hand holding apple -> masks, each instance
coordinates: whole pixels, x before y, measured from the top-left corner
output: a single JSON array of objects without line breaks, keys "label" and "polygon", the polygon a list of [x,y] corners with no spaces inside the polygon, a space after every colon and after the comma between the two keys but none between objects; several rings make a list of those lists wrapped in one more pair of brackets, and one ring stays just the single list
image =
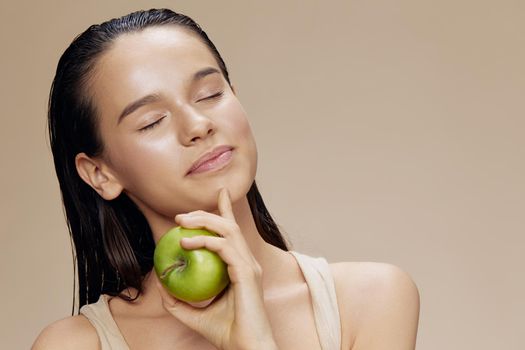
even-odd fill
[{"label": "hand holding apple", "polygon": [[203,248],[191,250],[186,250],[180,246],[181,239],[185,237],[193,237],[198,235],[217,236],[217,235],[207,230],[201,229],[191,229],[178,226],[172,228],[162,236],[156,246],[154,254],[154,265],[155,271],[160,280],[170,294],[178,299],[191,303],[200,302],[207,300],[216,296],[228,285],[229,281],[227,270],[227,266],[216,253]]},{"label": "hand holding apple", "polygon": [[230,287],[226,289],[223,295],[205,308],[195,308],[183,302],[179,301],[167,292],[159,282],[157,284],[165,309],[180,321],[203,336],[218,349],[226,349],[231,350],[251,348],[256,349],[277,349],[266,311],[263,298],[262,281],[262,269],[252,253],[244,236],[234,216],[228,190],[224,188],[219,191],[218,203],[219,215],[200,210],[176,216],[175,221],[184,228],[205,229],[218,235],[198,235],[180,240],[181,247],[188,250],[205,248],[218,254],[227,265],[227,269],[230,281]]}]

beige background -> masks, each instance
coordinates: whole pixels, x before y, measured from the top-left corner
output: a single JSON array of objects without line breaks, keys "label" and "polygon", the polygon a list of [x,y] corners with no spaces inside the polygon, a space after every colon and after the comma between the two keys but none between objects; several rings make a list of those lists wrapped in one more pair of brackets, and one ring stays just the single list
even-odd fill
[{"label": "beige background", "polygon": [[378,261],[396,264],[411,274],[421,292],[421,313],[417,349],[524,349],[525,279],[524,269],[525,223],[525,107],[525,3],[521,1],[473,1],[461,0],[415,1],[372,0],[352,1],[77,1],[2,2],[0,27],[1,43],[1,143],[0,262],[1,280],[0,347],[4,349],[27,349],[43,327],[50,322],[70,315],[73,289],[71,251],[45,128],[47,99],[58,58],[75,36],[92,24],[142,8],[168,7],[192,16],[209,34],[222,53],[254,129],[260,160],[257,179],[267,205],[298,251],[326,257],[330,261]]}]

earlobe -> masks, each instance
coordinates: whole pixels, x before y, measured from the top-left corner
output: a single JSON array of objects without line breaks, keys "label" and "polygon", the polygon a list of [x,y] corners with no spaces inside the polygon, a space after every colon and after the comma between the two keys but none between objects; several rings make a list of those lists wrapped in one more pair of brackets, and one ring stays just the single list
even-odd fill
[{"label": "earlobe", "polygon": [[76,168],[79,175],[85,183],[92,187],[101,197],[107,200],[112,200],[118,197],[122,191],[123,188],[114,176],[104,168],[101,162],[93,159],[88,156],[83,152],[76,155],[75,161]]}]

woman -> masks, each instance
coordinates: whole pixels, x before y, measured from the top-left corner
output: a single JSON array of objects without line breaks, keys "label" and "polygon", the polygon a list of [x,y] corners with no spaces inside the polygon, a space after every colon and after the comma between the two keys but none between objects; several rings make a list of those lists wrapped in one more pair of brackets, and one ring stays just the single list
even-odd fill
[{"label": "woman", "polygon": [[[49,126],[51,145],[69,227],[75,247],[79,280],[80,314],[56,321],[44,329],[34,343],[33,349],[381,349],[414,349],[419,311],[419,292],[410,277],[397,267],[388,264],[344,262],[329,264],[325,260],[290,251],[285,240],[265,207],[256,185],[257,150],[247,117],[238,99],[221,56],[201,28],[189,18],[166,9],[137,12],[91,27],[76,38],[60,59],[50,95]],[[224,293],[204,307],[193,307],[166,294],[152,270],[152,254],[156,243],[167,230],[176,225],[205,228],[218,233],[218,237],[198,236],[181,242],[186,249],[206,248],[219,254],[227,264],[231,283]]]}]

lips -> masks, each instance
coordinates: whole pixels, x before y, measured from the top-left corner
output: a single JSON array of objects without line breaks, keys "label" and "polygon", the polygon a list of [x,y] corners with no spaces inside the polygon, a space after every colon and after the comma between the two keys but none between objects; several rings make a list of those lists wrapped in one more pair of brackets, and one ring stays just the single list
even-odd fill
[{"label": "lips", "polygon": [[187,173],[188,174],[192,173],[194,171],[200,167],[200,166],[209,161],[219,157],[222,154],[233,149],[233,147],[226,145],[221,145],[206,153],[199,158],[191,167]]}]

